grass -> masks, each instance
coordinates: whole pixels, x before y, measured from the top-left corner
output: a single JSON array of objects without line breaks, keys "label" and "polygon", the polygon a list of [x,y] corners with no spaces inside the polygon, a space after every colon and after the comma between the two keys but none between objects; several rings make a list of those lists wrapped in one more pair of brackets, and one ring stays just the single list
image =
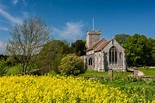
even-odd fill
[{"label": "grass", "polygon": [[88,77],[96,76],[99,77],[108,76],[108,72],[100,72],[93,70],[88,70],[84,73],[77,76]]},{"label": "grass", "polygon": [[[104,72],[100,72],[93,70],[88,70],[84,73],[79,75],[79,76],[88,77],[96,76],[99,77],[108,77],[108,71]],[[117,76],[118,77],[122,77],[122,78],[127,76],[131,74],[131,72],[113,72],[113,76],[116,77]]]},{"label": "grass", "polygon": [[131,72],[113,72],[113,76],[116,77],[118,77],[123,78],[129,76],[127,75],[131,75]]},{"label": "grass", "polygon": [[[115,72],[114,70],[113,74],[113,78],[109,78],[108,75],[108,71],[104,72],[98,72],[94,70],[87,70],[84,74],[80,74],[79,76],[84,77],[87,79],[87,78],[96,77],[99,81],[100,79],[101,83],[108,85],[112,87],[118,87],[122,88],[135,87],[146,88],[144,87],[153,88],[152,86],[155,86],[155,85],[154,81],[143,81],[142,78],[136,78],[131,76],[132,72]],[[151,73],[149,73],[153,71],[152,70],[148,73],[149,77]],[[155,73],[155,72],[154,70],[152,74]],[[149,71],[148,69],[147,72]],[[143,70],[142,68],[141,70]],[[154,89],[155,91],[155,88]]]},{"label": "grass", "polygon": [[141,67],[137,69],[143,72],[145,76],[148,76],[155,77],[155,68],[143,68]]}]

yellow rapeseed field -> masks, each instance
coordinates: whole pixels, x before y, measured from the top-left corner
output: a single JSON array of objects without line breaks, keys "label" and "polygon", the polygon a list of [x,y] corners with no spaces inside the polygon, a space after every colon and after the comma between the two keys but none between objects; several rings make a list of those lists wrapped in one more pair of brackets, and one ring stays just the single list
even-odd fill
[{"label": "yellow rapeseed field", "polygon": [[124,92],[123,91],[116,88],[109,87],[100,83],[96,81],[91,80],[85,80],[82,78],[80,78],[57,76],[52,77],[48,76],[30,76],[26,75],[28,76],[8,76],[0,77],[0,103],[111,103],[133,103],[138,101],[139,102],[143,102],[145,103],[147,101],[143,98],[145,97],[140,96],[135,93],[129,95]]}]

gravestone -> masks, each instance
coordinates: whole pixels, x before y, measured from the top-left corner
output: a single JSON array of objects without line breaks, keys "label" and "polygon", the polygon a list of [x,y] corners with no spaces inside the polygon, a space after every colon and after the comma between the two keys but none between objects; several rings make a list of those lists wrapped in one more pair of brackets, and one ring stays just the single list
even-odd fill
[{"label": "gravestone", "polygon": [[138,69],[136,68],[134,68],[134,72],[133,73],[134,77],[138,77]]},{"label": "gravestone", "polygon": [[109,68],[108,73],[109,78],[112,78],[113,76],[113,71],[114,70],[110,69]]}]

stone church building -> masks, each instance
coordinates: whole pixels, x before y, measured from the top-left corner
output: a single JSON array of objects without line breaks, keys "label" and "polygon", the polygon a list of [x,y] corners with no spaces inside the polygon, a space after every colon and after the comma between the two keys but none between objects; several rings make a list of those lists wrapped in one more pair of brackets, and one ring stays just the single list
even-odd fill
[{"label": "stone church building", "polygon": [[101,33],[101,31],[97,30],[89,30],[87,31],[86,40],[86,46],[87,48],[86,55],[87,69],[92,69],[94,70],[103,72],[109,70],[107,69],[111,69],[115,71],[126,71],[127,69],[126,59],[125,54],[125,50],[115,39],[107,40],[103,38],[104,39],[100,39]]}]

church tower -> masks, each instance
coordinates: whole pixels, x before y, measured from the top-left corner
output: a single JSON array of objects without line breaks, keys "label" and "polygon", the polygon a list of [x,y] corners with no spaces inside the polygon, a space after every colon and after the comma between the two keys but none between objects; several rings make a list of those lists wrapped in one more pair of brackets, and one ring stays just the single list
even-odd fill
[{"label": "church tower", "polygon": [[89,30],[87,31],[86,40],[86,48],[89,48],[91,45],[100,40],[101,31],[99,30],[91,30],[93,31]]}]

